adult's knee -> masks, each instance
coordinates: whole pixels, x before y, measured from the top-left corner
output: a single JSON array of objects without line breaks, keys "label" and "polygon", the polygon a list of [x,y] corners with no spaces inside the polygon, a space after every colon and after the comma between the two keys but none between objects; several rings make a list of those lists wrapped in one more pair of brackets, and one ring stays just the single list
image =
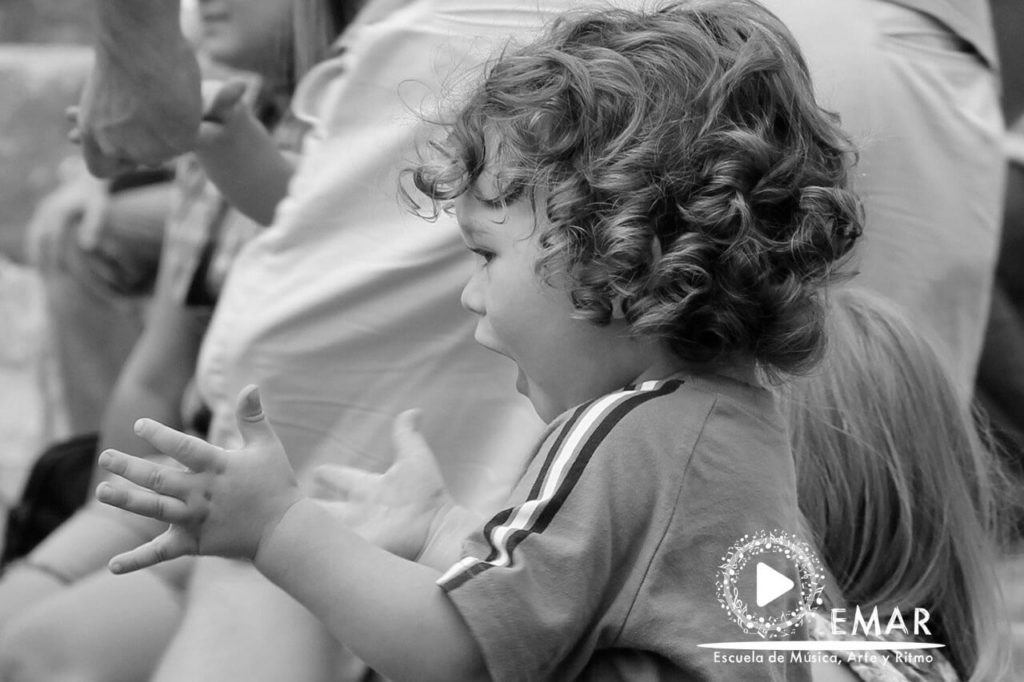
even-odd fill
[{"label": "adult's knee", "polygon": [[66,633],[59,632],[59,625],[46,618],[37,617],[32,610],[23,616],[12,621],[4,628],[0,641],[0,682],[104,682],[77,663],[73,643]]}]

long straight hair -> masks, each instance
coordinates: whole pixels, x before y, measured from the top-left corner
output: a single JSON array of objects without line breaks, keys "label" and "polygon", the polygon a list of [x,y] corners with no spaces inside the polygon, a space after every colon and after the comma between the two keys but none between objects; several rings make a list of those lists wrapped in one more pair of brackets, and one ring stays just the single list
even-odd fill
[{"label": "long straight hair", "polygon": [[364,0],[293,0],[292,22],[293,26],[294,69],[293,83],[297,83],[310,69],[326,57],[337,38],[358,12]]},{"label": "long straight hair", "polygon": [[791,433],[798,470],[800,506],[846,601],[867,608],[923,607],[929,609],[932,637],[945,644],[949,660],[962,679],[996,680],[1007,664],[1006,627],[995,569],[1001,482],[997,462],[975,430],[974,421],[934,348],[890,303],[861,291],[842,289],[831,294],[829,348],[821,368],[811,375],[795,379],[792,385]]}]

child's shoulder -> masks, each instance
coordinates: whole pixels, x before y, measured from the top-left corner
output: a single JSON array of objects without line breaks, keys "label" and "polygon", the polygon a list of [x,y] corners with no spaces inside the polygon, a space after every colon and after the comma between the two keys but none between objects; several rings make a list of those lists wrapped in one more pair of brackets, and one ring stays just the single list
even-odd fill
[{"label": "child's shoulder", "polygon": [[699,375],[639,383],[607,395],[585,407],[608,427],[615,427],[618,436],[639,438],[657,432],[666,432],[685,440],[687,433],[695,441],[709,428],[718,429],[785,431],[785,422],[774,393],[765,388],[748,384],[722,375]]},{"label": "child's shoulder", "polygon": [[678,467],[680,458],[701,457],[701,451],[737,451],[749,448],[782,450],[788,454],[785,426],[777,401],[770,391],[721,376],[675,377],[663,380],[642,382],[605,395],[564,414],[551,428],[547,441],[549,448],[560,449],[571,443],[616,454],[627,452],[632,463],[645,459],[672,460],[671,466]]}]

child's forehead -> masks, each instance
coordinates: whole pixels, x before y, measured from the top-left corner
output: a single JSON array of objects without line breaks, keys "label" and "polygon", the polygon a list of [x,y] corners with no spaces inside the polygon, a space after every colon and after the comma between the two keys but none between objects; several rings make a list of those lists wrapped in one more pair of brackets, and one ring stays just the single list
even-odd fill
[{"label": "child's forehead", "polygon": [[470,189],[477,196],[481,197],[494,198],[500,196],[503,192],[505,183],[502,182],[503,172],[499,164],[487,163],[475,178]]}]

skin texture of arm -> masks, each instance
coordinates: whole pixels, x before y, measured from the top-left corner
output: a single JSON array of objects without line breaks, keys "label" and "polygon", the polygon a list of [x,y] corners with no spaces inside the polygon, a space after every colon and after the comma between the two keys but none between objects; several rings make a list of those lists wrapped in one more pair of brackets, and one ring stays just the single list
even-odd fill
[{"label": "skin texture of arm", "polygon": [[103,420],[99,449],[111,448],[150,453],[153,448],[137,437],[132,428],[137,419],[148,416],[176,428],[182,427],[180,405],[187,385],[194,372],[199,349],[206,326],[206,314],[185,307],[158,292],[151,304],[145,330],[134,348],[121,374]]},{"label": "skin texture of arm", "polygon": [[481,651],[457,611],[435,582],[441,572],[391,554],[362,538],[324,503],[301,496],[287,457],[265,418],[255,387],[248,387],[240,396],[236,415],[245,446],[229,452],[146,419],[137,423],[137,433],[152,445],[188,468],[186,472],[108,449],[100,457],[101,466],[137,485],[114,480],[100,484],[96,494],[100,501],[172,524],[167,532],[139,548],[114,558],[109,566],[116,573],[124,573],[188,554],[213,555],[251,560],[260,571],[311,610],[341,643],[392,680],[470,680],[486,678]]},{"label": "skin texture of arm", "polygon": [[487,680],[481,652],[466,625],[444,592],[434,582],[441,576],[438,570],[408,561],[368,543],[341,524],[325,507],[305,498],[291,507],[260,545],[254,563],[259,570],[313,612],[341,642],[387,678],[395,680]]},{"label": "skin texture of arm", "polygon": [[202,108],[199,68],[192,50],[181,33],[179,22],[180,4],[179,0],[95,0],[96,20],[95,60],[81,97],[78,123],[86,163],[93,174],[108,177],[137,165],[157,165],[189,150],[195,145]]}]

